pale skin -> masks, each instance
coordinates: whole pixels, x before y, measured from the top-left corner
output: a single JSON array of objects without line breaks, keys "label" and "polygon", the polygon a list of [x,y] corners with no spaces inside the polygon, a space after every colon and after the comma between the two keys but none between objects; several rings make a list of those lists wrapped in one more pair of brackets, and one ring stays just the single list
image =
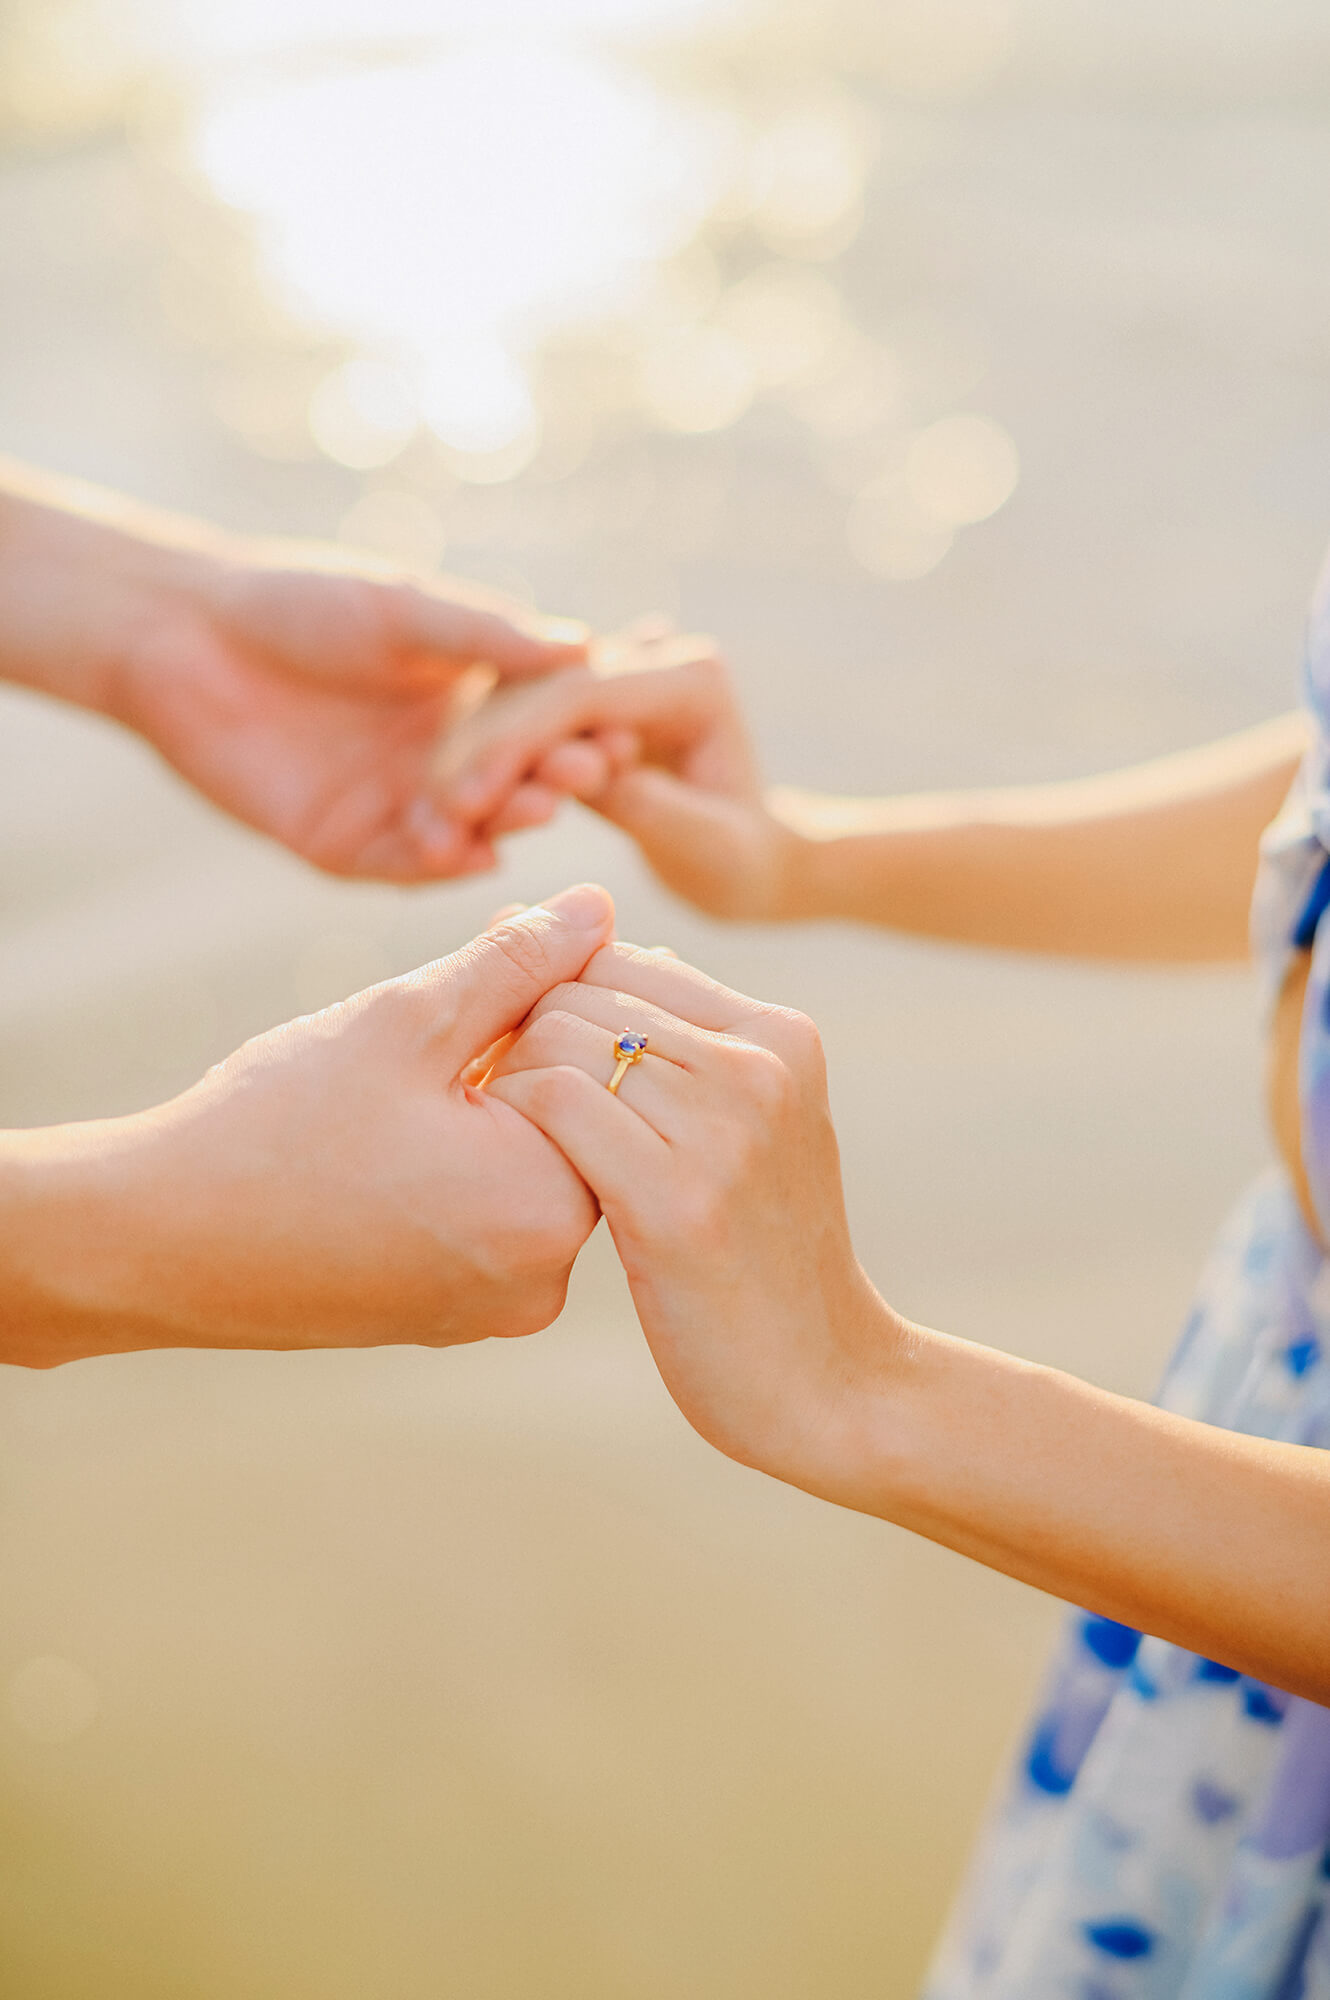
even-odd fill
[{"label": "pale skin", "polygon": [[[1090,1386],[1073,1377],[906,1321],[878,1296],[857,1262],[850,1240],[818,1036],[809,1020],[733,993],[664,955],[615,945],[594,956],[578,983],[550,992],[498,1063],[485,1091],[523,1114],[554,1142],[595,1193],[610,1226],[653,1357],[674,1399],[695,1430],[728,1456],[834,1502],[899,1524],[1052,1593],[1318,1701],[1330,1701],[1330,1459],[1324,1453],[1226,1433]],[[648,1033],[649,1050],[609,1095],[613,1035],[626,1024]]]},{"label": "pale skin", "polygon": [[[594,888],[512,918],[461,954],[252,1043],[173,1103],[132,1119],[0,1138],[0,1280],[6,1357],[39,1365],[118,1347],[458,1340],[533,1330],[557,1313],[573,1256],[603,1207],[665,1382],[692,1423],[723,1452],[842,1504],[898,1521],[1009,1573],[1319,1700],[1330,1699],[1327,1593],[1314,1587],[1330,1528],[1330,1471],[1322,1454],[1220,1433],[903,1320],[871,1290],[850,1245],[816,1032],[805,1019],[737,996],[662,955],[606,946],[613,913]],[[416,878],[481,859],[525,791],[535,819],[557,801],[562,755],[581,760],[577,789],[635,835],[662,877],[706,907],[757,918],[846,915],[976,942],[1124,958],[1214,959],[1241,955],[1256,836],[1285,792],[1302,738],[1296,717],[1185,758],[1078,785],[950,800],[847,802],[769,800],[721,669],[707,647],[640,632],[640,673],[614,681],[581,666],[458,724],[445,770],[447,843],[416,806],[439,812],[432,745],[462,667],[499,645],[421,635],[416,587],[360,576],[348,596],[326,596],[317,567],[210,550],[120,526],[25,493],[0,508],[0,629],[10,633],[5,672],[131,722],[210,795],[326,867]],[[650,1032],[651,1050],[610,1097],[611,1035],[627,1022]],[[169,660],[191,662],[207,721],[195,731],[170,684]],[[483,1093],[472,1082],[482,1050],[502,1050]],[[52,622],[50,579],[80,586]]]},{"label": "pale skin", "polygon": [[[1258,840],[1286,796],[1307,741],[1307,718],[1297,711],[1204,746],[1108,773],[1060,783],[875,799],[833,797],[767,788],[715,643],[645,622],[591,665],[555,673],[537,686],[513,689],[454,733],[446,795],[454,811],[477,819],[500,806],[514,780],[567,738],[611,726],[629,729],[641,746],[642,760],[617,773],[586,802],[632,836],[665,885],[710,914],[745,921],[852,918],[924,937],[1054,955],[1144,963],[1217,963],[1245,961]],[[1271,1123],[1309,1223],[1316,1232],[1298,1134],[1297,1044],[1309,954],[1295,952],[1269,1034],[1267,1076]]]},{"label": "pale skin", "polygon": [[[597,1216],[592,1198],[557,1150],[514,1112],[468,1091],[466,1066],[556,981],[573,977],[613,925],[609,899],[593,888],[552,911],[526,911],[454,957],[253,1041],[172,1103],[117,1120],[0,1135],[0,1360],[42,1367],[86,1355],[165,1345],[290,1346],[413,1341],[437,1344],[533,1330],[558,1315],[571,1262]],[[213,802],[326,871],[406,882],[440,879],[492,866],[494,834],[547,818],[564,792],[599,788],[637,752],[632,734],[613,727],[558,744],[514,779],[481,833],[439,802],[434,773],[456,719],[494,692],[585,658],[589,633],[456,581],[413,578],[348,553],[287,542],[256,543],[10,464],[0,466],[0,678],[96,710],[133,729]]]},{"label": "pale skin", "polygon": [[[549,993],[498,1061],[486,1087],[557,1142],[605,1209],[655,1361],[686,1418],[725,1454],[837,1503],[891,1520],[1057,1595],[1323,1703],[1330,1698],[1330,1459],[1324,1453],[1223,1432],[903,1319],[873,1291],[850,1245],[817,1032],[807,1020],[732,993],[666,957],[615,944],[592,959],[578,984]],[[925,935],[1018,949],[1157,963],[1242,959],[1258,838],[1286,795],[1307,735],[1294,714],[1195,752],[1073,784],[900,800],[840,801],[766,794],[719,664],[696,642],[698,669],[713,676],[714,698],[702,724],[680,747],[637,718],[642,743],[660,760],[612,780],[596,807],[635,835],[659,876],[707,910],[757,920],[846,915]],[[1276,1124],[1298,1177],[1295,1039],[1306,962],[1296,959],[1272,1031]],[[649,1052],[609,1095],[613,1033],[627,1025],[649,1034]],[[573,674],[566,678],[567,717],[584,728],[618,709]],[[537,755],[561,698],[555,685],[532,693],[524,754]],[[648,640],[677,658],[685,641]]]},{"label": "pale skin", "polygon": [[566,737],[492,801],[485,833],[446,809],[435,778],[453,724],[494,691],[585,659],[591,634],[575,620],[544,617],[458,579],[415,577],[348,550],[283,540],[256,541],[148,508],[118,495],[0,460],[0,677],[94,710],[132,729],[211,801],[328,872],[406,882],[442,879],[494,866],[493,835],[547,820],[564,795],[598,790],[636,755],[636,740],[621,728]]},{"label": "pale skin", "polygon": [[468,1081],[474,1057],[518,1025],[548,988],[575,977],[613,931],[613,908],[605,891],[588,884],[508,919],[449,957],[254,1039],[171,1102],[124,1118],[0,1135],[0,1357],[40,1367],[95,1354],[181,1346],[285,1348],[413,1343],[436,1346],[536,1331],[558,1316],[574,1258],[599,1217],[592,1195],[561,1153],[524,1118]]}]

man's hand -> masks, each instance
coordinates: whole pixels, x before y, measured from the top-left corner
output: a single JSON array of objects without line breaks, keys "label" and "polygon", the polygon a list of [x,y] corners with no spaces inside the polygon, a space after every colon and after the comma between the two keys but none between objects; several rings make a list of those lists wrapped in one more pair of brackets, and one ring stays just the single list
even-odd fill
[{"label": "man's hand", "polygon": [[[573,621],[544,619],[461,581],[405,579],[372,559],[291,543],[249,544],[108,495],[0,465],[0,674],[111,714],[141,734],[198,789],[231,813],[331,872],[410,882],[473,872],[493,864],[489,843],[440,809],[431,773],[439,736],[490,684],[539,676],[584,658],[588,633]],[[586,744],[552,772],[554,784],[584,782],[588,755],[602,783],[627,753],[612,741],[606,754]],[[517,800],[505,825],[531,823]]]},{"label": "man's hand", "polygon": [[581,656],[583,638],[568,621],[541,621],[459,582],[422,583],[316,566],[290,555],[271,566],[249,562],[194,570],[194,587],[164,593],[136,632],[123,660],[122,716],[204,794],[328,872],[406,882],[482,871],[494,863],[493,849],[441,809],[431,780],[436,748],[458,713],[490,680],[540,675]]},{"label": "man's hand", "polygon": [[409,1343],[444,1345],[540,1330],[560,1313],[572,1261],[599,1217],[596,1203],[561,1152],[518,1112],[466,1081],[472,1059],[517,1026],[550,987],[575,979],[613,928],[613,908],[604,890],[584,885],[499,924],[449,957],[256,1038],[169,1105],[122,1120],[0,1136],[0,1359],[42,1366],[95,1353],[159,1346],[291,1348]]}]

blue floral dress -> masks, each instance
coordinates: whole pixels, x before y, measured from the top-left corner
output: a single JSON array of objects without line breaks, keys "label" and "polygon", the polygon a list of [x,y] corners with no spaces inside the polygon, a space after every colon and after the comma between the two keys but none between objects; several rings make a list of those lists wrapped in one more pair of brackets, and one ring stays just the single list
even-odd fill
[{"label": "blue floral dress", "polygon": [[[1020,1759],[999,1802],[925,1986],[925,2000],[1330,2000],[1330,1711],[1102,1617],[1073,1616]],[[1242,1433],[1330,1448],[1330,1265],[1306,1227],[1287,1176],[1274,1171],[1247,1193],[1221,1235],[1158,1397],[1165,1408]],[[1330,1242],[1330,923],[1317,924],[1330,899],[1330,563],[1313,598],[1304,671],[1305,696],[1317,733],[1287,804],[1265,837],[1252,921],[1255,944],[1270,994],[1276,992],[1295,944],[1313,948],[1299,1057],[1304,1156],[1322,1234]]]}]

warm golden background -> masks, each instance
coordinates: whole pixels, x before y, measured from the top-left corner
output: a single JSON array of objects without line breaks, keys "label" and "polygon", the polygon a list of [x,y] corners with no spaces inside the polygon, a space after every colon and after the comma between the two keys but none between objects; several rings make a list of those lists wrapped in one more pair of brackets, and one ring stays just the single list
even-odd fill
[{"label": "warm golden background", "polygon": [[[499,582],[604,623],[655,606],[723,634],[776,779],[859,791],[1081,772],[1255,721],[1291,698],[1302,603],[1330,516],[1330,26],[1318,0],[558,0],[5,0],[0,17],[0,448],[238,526],[329,535]],[[166,1354],[0,1378],[0,1989],[33,2000],[909,2000],[985,1793],[1039,1669],[1055,1607],[966,1563],[734,1469],[692,1438],[655,1381],[606,1245],[593,1244],[561,1325],[523,1347],[286,1357]],[[14,693],[0,700],[0,1117],[32,1123],[138,1107],[180,1087],[245,1034],[453,946],[503,901],[592,874],[615,888],[627,935],[674,944],[728,981],[806,1007],[825,1028],[861,1253],[883,1289],[915,1315],[1146,1391],[1218,1215],[1262,1156],[1251,983],[1241,974],[1144,975],[996,961],[823,927],[778,934],[706,925],[656,892],[621,841],[584,815],[511,846],[502,878],[416,894],[324,882],[192,799],[140,747],[97,722]]]}]

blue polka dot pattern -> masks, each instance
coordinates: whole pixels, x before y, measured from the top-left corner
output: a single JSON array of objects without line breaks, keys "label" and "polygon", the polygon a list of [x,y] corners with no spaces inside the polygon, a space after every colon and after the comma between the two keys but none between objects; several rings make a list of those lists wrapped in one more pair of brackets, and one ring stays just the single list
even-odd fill
[{"label": "blue polka dot pattern", "polygon": [[1301,1377],[1321,1358],[1321,1346],[1319,1340],[1312,1334],[1290,1344],[1284,1351],[1285,1364],[1293,1375]]},{"label": "blue polka dot pattern", "polygon": [[1141,1634],[1132,1628],[1103,1617],[1087,1617],[1081,1627],[1081,1636],[1084,1643],[1095,1657],[1110,1668],[1125,1668],[1132,1663],[1140,1646]]},{"label": "blue polka dot pattern", "polygon": [[1287,1705],[1287,1697],[1258,1683],[1250,1682],[1243,1688],[1243,1705],[1246,1715],[1255,1721],[1275,1727],[1283,1722]]},{"label": "blue polka dot pattern", "polygon": [[1131,1961],[1149,1956],[1153,1950],[1155,1941],[1152,1932],[1140,1923],[1123,1917],[1085,1926],[1086,1936],[1096,1949],[1113,1958]]},{"label": "blue polka dot pattern", "polygon": [[[1096,1614],[1074,1613],[1038,1711],[1038,1723],[978,1858],[924,1989],[924,2000],[1306,2000],[1330,2000],[1330,1711]],[[1307,1228],[1288,1175],[1277,1168],[1250,1189],[1221,1234],[1159,1392],[1159,1405],[1189,1420],[1307,1449],[1330,1449],[1330,1263]],[[1251,931],[1267,999],[1279,992],[1293,943],[1311,950],[1298,1073],[1302,1149],[1314,1207],[1330,1237],[1330,560],[1311,603],[1302,692],[1312,725],[1310,747],[1283,807],[1263,836]]]},{"label": "blue polka dot pattern", "polygon": [[1232,1817],[1239,1809],[1241,1801],[1236,1795],[1202,1777],[1193,1785],[1191,1793],[1191,1807],[1196,1816],[1203,1824],[1214,1825]]},{"label": "blue polka dot pattern", "polygon": [[1053,1796],[1062,1796],[1070,1791],[1077,1775],[1077,1765],[1060,1762],[1057,1756],[1058,1744],[1058,1729],[1055,1721],[1043,1726],[1035,1733],[1028,1756],[1026,1769],[1030,1781],[1038,1790]]},{"label": "blue polka dot pattern", "polygon": [[[1223,1660],[1192,1654],[1110,1618],[1075,1612],[1009,1793],[923,1995],[929,2000],[1235,2000],[1330,2000],[1330,1918],[1312,1922],[1330,1887],[1330,1709],[1290,1697]],[[1215,1260],[1182,1362],[1167,1378],[1161,1402],[1182,1415],[1304,1445],[1314,1436],[1330,1440],[1330,1264],[1314,1251],[1287,1181],[1271,1178],[1249,1196]],[[1330,972],[1330,927],[1322,942]]]}]

